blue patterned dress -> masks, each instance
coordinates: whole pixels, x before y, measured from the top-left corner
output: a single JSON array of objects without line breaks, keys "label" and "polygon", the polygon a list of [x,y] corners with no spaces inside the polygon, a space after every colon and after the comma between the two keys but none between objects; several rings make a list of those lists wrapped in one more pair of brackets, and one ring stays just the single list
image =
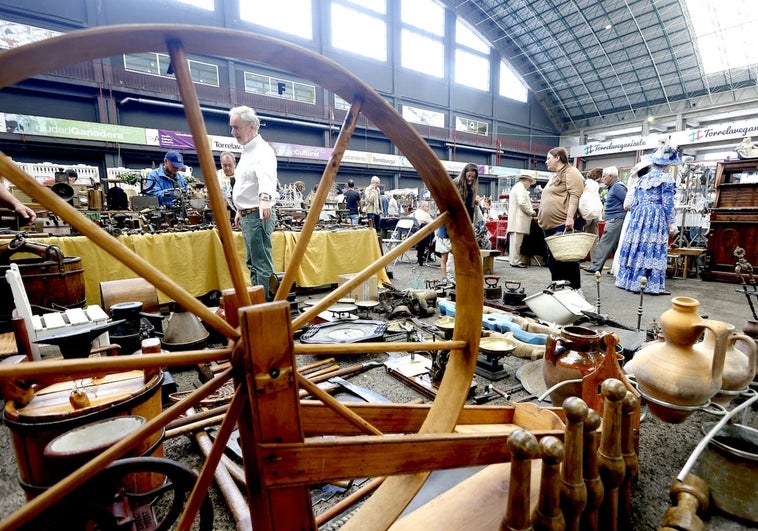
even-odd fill
[{"label": "blue patterned dress", "polygon": [[637,293],[640,289],[640,277],[647,277],[646,293],[660,293],[665,290],[665,284],[667,260],[667,252],[669,241],[669,226],[675,223],[674,198],[676,188],[673,176],[660,166],[654,165],[648,173],[640,177],[634,190],[633,201],[629,215],[629,224],[619,252],[619,272],[616,279],[616,286]]}]

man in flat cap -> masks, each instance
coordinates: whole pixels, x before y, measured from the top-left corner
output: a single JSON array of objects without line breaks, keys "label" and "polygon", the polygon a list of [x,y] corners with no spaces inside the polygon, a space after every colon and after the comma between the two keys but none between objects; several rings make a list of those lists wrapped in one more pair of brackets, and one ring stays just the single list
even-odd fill
[{"label": "man in flat cap", "polygon": [[185,179],[179,172],[185,169],[182,155],[178,151],[170,150],[165,155],[163,164],[149,173],[144,186],[144,192],[150,195],[157,197],[161,206],[171,206],[178,195],[183,191],[187,191],[187,183]]}]

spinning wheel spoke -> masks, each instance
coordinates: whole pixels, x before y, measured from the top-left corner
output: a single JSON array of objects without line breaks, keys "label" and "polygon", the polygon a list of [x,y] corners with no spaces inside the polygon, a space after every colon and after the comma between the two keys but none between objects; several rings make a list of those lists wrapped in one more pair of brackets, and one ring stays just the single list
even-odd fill
[{"label": "spinning wheel spoke", "polygon": [[302,376],[298,374],[298,384],[312,395],[317,398],[363,432],[370,435],[382,435],[382,432],[373,426],[330,395]]},{"label": "spinning wheel spoke", "polygon": [[207,457],[200,475],[189,498],[183,515],[179,523],[179,529],[185,528],[192,520],[201,506],[210,487],[214,475],[236,423],[244,408],[247,395],[241,391],[242,386],[238,386],[235,392],[224,419],[217,434],[210,453]]},{"label": "spinning wheel spoke", "polygon": [[[168,50],[201,166],[215,219],[226,219],[226,210],[218,181],[214,180],[215,164],[185,54],[211,55],[261,63],[317,83],[351,104],[295,250],[272,304],[255,304],[261,297],[249,294],[230,227],[221,222],[217,228],[231,276],[236,309],[242,307],[240,329],[224,321],[177,284],[21,170],[7,156],[0,154],[0,171],[18,187],[175,301],[237,344],[231,356],[233,367],[146,423],[143,428],[118,443],[0,523],[0,529],[16,528],[92,477],[148,433],[154,433],[223,384],[234,372],[240,385],[227,418],[200,476],[197,492],[206,490],[234,420],[238,421],[253,518],[260,529],[285,529],[314,525],[307,486],[277,487],[275,496],[269,492],[271,485],[259,482],[251,489],[251,483],[269,475],[264,452],[272,452],[280,442],[305,445],[298,410],[298,386],[319,394],[309,381],[297,374],[293,355],[318,353],[319,345],[293,345],[292,331],[309,323],[313,317],[444,223],[451,239],[456,261],[457,310],[470,318],[457,320],[451,341],[397,344],[398,349],[407,351],[449,349],[450,355],[440,390],[419,430],[420,434],[450,433],[467,398],[476,360],[481,324],[483,291],[480,255],[469,218],[448,173],[418,133],[379,94],[345,70],[320,55],[278,40],[231,29],[154,25],[114,26],[74,32],[0,53],[0,88],[64,66],[122,54]],[[305,313],[292,320],[285,297],[291,286],[360,115],[383,132],[413,166],[425,184],[443,215],[386,255],[376,260]],[[349,525],[357,529],[387,529],[419,489],[429,472],[389,477]],[[138,362],[127,356],[107,364],[65,365],[64,375],[123,370]],[[323,402],[366,434],[381,435],[380,431],[369,422],[323,395]],[[172,356],[154,355],[141,357],[145,367],[172,366]],[[198,495],[192,494],[184,519],[190,519],[198,507]],[[364,344],[362,352],[384,352],[387,344]],[[0,370],[0,379],[12,379],[23,373]],[[353,345],[343,345],[340,354],[352,353]],[[225,348],[207,356],[230,356]],[[285,518],[265,519],[273,513]],[[283,413],[292,413],[292,417],[278,418]]]},{"label": "spinning wheel spoke", "polygon": [[[180,94],[184,103],[185,111],[198,155],[203,175],[208,176],[205,180],[205,184],[208,190],[214,219],[221,220],[226,218],[226,205],[219,181],[215,178],[216,170],[214,159],[207,140],[207,133],[184,49],[180,41],[169,39],[167,43]],[[218,223],[217,228],[234,288],[239,297],[242,306],[250,305],[250,301],[241,265],[236,255],[236,250],[231,227],[228,223]],[[234,335],[225,334],[229,337],[236,339]]]},{"label": "spinning wheel spoke", "polygon": [[315,229],[329,192],[333,185],[343,157],[358,121],[357,119],[360,111],[360,102],[353,102],[345,118],[330,159],[324,170],[315,198],[307,215],[298,240],[291,256],[289,265],[284,272],[284,276],[275,295],[275,300],[285,300],[294,281],[297,269],[304,255],[309,242]]},{"label": "spinning wheel spoke", "polygon": [[231,326],[179,285],[116,238],[98,226],[54,193],[17,167],[10,158],[0,152],[0,172],[26,193],[47,209],[56,213],[77,231],[91,240],[101,248],[119,260],[137,274],[150,281],[156,288],[172,298],[225,336],[236,340],[238,333]]},{"label": "spinning wheel spoke", "polygon": [[[295,345],[295,354],[322,355],[350,355],[370,353],[383,353],[387,351],[388,347],[387,343],[381,342],[361,342],[363,343],[334,345],[332,344],[319,344]],[[409,352],[435,350],[459,350],[467,347],[468,342],[461,340],[450,340],[452,341],[393,342],[391,346],[393,352]]]}]

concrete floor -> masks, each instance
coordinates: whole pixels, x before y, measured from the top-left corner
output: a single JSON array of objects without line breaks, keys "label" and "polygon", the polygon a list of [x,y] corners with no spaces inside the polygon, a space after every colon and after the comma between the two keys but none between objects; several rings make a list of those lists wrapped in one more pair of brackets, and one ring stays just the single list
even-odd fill
[{"label": "concrete floor", "polygon": [[[660,314],[671,307],[671,298],[675,296],[685,296],[694,298],[700,302],[699,314],[730,323],[740,330],[752,316],[745,295],[734,292],[741,286],[736,284],[717,282],[705,282],[694,276],[694,271],[687,279],[677,278],[667,279],[666,288],[671,292],[671,296],[643,296],[641,328],[645,329],[651,325],[653,320],[657,321]],[[615,287],[615,277],[607,273],[613,263],[609,260],[599,282],[600,313],[605,314],[610,318],[632,327],[636,327],[641,296]],[[527,268],[512,268],[505,257],[496,257],[494,274],[500,277],[502,286],[505,281],[520,282],[527,295],[538,293],[550,284],[550,273],[547,268],[534,265]],[[409,287],[413,264],[400,263],[389,268],[394,274],[393,284],[398,290]],[[593,275],[582,271],[582,291],[586,300],[594,306],[598,297],[598,283]],[[439,278],[439,269],[436,263],[420,268],[423,276],[430,279]],[[754,303],[758,308],[758,298],[754,298]]]},{"label": "concrete floor", "polygon": [[[715,415],[699,411],[680,424],[667,424],[647,413],[640,430],[640,475],[634,487],[632,502],[633,512],[631,528],[636,531],[657,529],[666,510],[670,507],[669,488],[672,480],[677,476],[703,435],[703,423],[719,421]],[[693,273],[689,279],[675,278],[666,280],[666,288],[671,292],[670,296],[643,296],[640,322],[642,330],[655,329],[660,315],[671,307],[671,298],[675,296],[688,296],[700,301],[699,315],[731,323],[739,332],[752,316],[745,295],[734,292],[741,286],[736,284],[702,281]],[[594,275],[582,272],[582,291],[587,301],[595,306],[599,287],[600,313],[630,327],[636,328],[640,310],[640,296],[615,287],[613,278],[606,269],[597,281]],[[523,269],[510,267],[506,257],[497,257],[495,263],[494,274],[500,277],[501,281],[520,282],[527,295],[538,293],[550,284],[550,273],[546,267],[533,266]],[[747,525],[712,508],[704,523],[709,530],[741,530],[754,528],[755,524]],[[400,289],[407,286],[415,265],[399,264],[392,267],[394,286]],[[743,422],[753,427],[758,427],[758,415],[754,406]],[[434,266],[420,268],[425,278],[439,278],[439,269]],[[516,368],[525,361],[514,359],[503,363],[508,368]],[[510,376],[497,385],[503,389],[517,382]],[[477,377],[482,384],[487,381]],[[605,266],[610,269],[611,260]],[[517,394],[513,399],[522,398]]]}]

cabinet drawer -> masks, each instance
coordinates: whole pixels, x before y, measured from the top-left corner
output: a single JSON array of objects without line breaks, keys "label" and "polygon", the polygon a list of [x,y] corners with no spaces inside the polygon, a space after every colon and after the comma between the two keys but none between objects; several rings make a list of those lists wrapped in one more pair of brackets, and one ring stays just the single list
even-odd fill
[{"label": "cabinet drawer", "polygon": [[718,191],[717,208],[755,208],[758,203],[758,185],[723,185]]},{"label": "cabinet drawer", "polygon": [[752,208],[747,208],[739,210],[717,209],[712,210],[710,216],[711,223],[725,222],[744,223],[758,223],[758,209]]}]

